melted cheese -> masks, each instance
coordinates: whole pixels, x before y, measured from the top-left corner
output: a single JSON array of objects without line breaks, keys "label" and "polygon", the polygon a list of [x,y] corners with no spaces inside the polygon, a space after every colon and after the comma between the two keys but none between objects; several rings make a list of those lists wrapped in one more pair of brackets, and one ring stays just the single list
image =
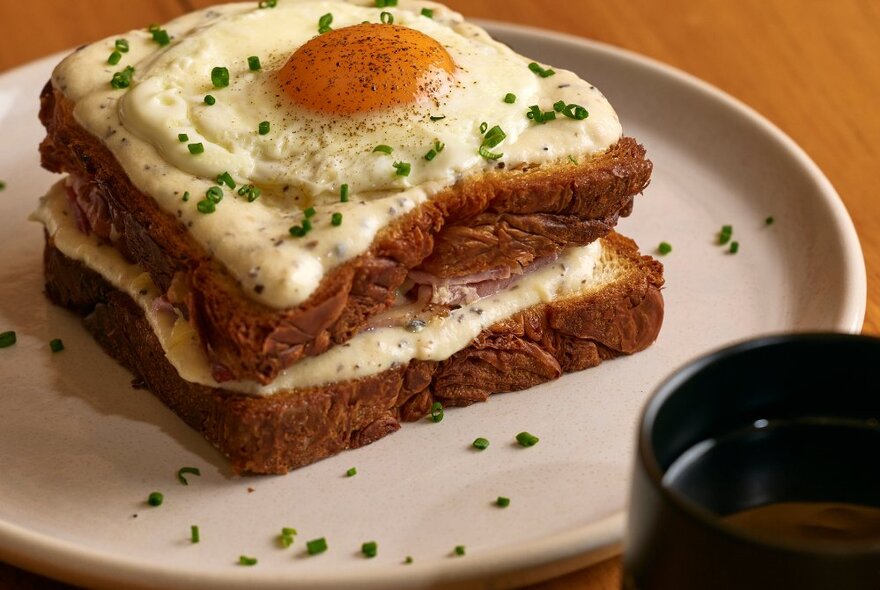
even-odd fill
[{"label": "melted cheese", "polygon": [[[53,84],[73,103],[75,120],[107,145],[135,186],[188,226],[191,236],[224,265],[254,300],[279,310],[306,301],[329,270],[365,252],[381,229],[464,177],[492,171],[497,163],[478,156],[481,122],[500,125],[508,137],[491,151],[503,153],[504,164],[566,162],[569,155],[580,157],[606,149],[620,138],[621,129],[615,112],[598,90],[571,72],[557,69],[554,76],[543,78],[527,69],[530,61],[491,39],[484,30],[464,22],[460,15],[430,1],[402,0],[391,10],[396,22],[441,40],[458,66],[456,87],[429,112],[447,118],[434,122],[421,111],[321,120],[318,113],[305,118],[272,89],[273,74],[299,45],[315,35],[320,14],[334,13],[333,27],[379,18],[373,0],[280,0],[276,8],[259,10],[256,2],[230,4],[192,13],[164,25],[173,41],[161,48],[144,29],[92,43],[66,58],[54,71]],[[228,172],[238,184],[256,184],[264,194],[251,203],[229,189],[213,214],[198,213],[197,204],[222,172]],[[591,115],[581,122],[563,117],[541,126],[524,116],[532,103],[547,111],[559,100],[585,106]],[[306,206],[316,207],[312,231],[304,238],[291,238],[288,228],[301,223]],[[114,73],[130,65],[136,69],[130,89],[114,90],[109,82]],[[212,89],[209,71],[219,64],[229,68],[231,82],[228,88]],[[119,36],[128,39],[130,50],[115,67],[106,62]],[[430,163],[423,158],[436,139],[445,143],[445,149]],[[393,162],[411,162],[409,177],[395,176]],[[259,55],[264,67],[258,72],[248,71],[246,58]],[[269,120],[273,130],[263,137],[256,133],[258,121]],[[189,153],[187,143],[203,143],[206,152],[196,156]],[[378,143],[394,146],[392,156],[371,151]],[[339,203],[340,185],[349,184],[351,201]],[[215,106],[205,106],[203,96],[210,93],[218,98]],[[502,102],[508,91],[518,95],[515,105]],[[331,214],[342,213],[342,226],[332,226]],[[433,20],[419,15],[422,7],[434,9]],[[186,190],[193,196],[186,203],[180,198]],[[190,136],[186,143],[178,140],[179,132]]]},{"label": "melted cheese", "polygon": [[270,395],[277,392],[371,376],[415,359],[442,361],[464,348],[481,332],[494,324],[530,307],[596,289],[601,281],[597,267],[602,251],[600,239],[585,247],[567,249],[555,263],[525,276],[511,288],[453,311],[447,317],[434,317],[420,332],[412,333],[401,327],[379,328],[359,333],[346,343],[332,348],[319,356],[306,358],[283,372],[272,384],[264,385],[249,381],[232,381],[219,384],[212,378],[209,364],[195,332],[186,321],[174,312],[161,309],[154,304],[161,294],[141,267],[128,263],[116,249],[80,232],[69,210],[63,183],[58,183],[46,195],[32,218],[44,225],[59,250],[68,257],[79,261],[97,272],[116,288],[128,294],[143,310],[169,360],[184,380],[209,386],[255,395]]}]

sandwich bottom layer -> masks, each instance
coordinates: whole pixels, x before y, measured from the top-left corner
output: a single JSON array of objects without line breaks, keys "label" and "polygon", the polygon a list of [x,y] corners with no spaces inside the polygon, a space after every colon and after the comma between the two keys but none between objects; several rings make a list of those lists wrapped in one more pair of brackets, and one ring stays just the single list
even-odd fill
[{"label": "sandwich bottom layer", "polygon": [[415,360],[372,376],[320,386],[294,389],[263,397],[247,395],[184,381],[170,362],[139,305],[129,295],[115,288],[96,272],[62,253],[47,234],[44,261],[47,295],[56,303],[82,315],[85,326],[106,351],[129,370],[170,408],[229,458],[236,473],[281,474],[348,449],[366,445],[400,428],[400,422],[416,420],[428,414],[435,401],[447,406],[464,406],[488,399],[489,394],[525,389],[556,378],[563,373],[590,368],[610,358],[643,350],[656,339],[663,319],[662,264],[639,253],[634,242],[615,233],[603,239],[602,272],[608,276],[601,289],[534,306],[487,328],[466,348],[441,361]]}]

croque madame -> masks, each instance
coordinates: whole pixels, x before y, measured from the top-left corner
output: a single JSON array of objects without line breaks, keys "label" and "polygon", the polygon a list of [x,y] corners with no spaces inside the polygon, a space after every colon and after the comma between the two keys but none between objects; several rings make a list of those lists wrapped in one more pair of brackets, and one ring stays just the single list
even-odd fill
[{"label": "croque madame", "polygon": [[426,414],[434,403],[464,406],[499,392],[526,388],[616,356],[641,351],[655,340],[662,322],[662,266],[611,229],[649,182],[652,166],[640,144],[623,135],[617,116],[600,91],[576,75],[525,59],[438,3],[401,0],[396,6],[377,8],[374,1],[281,0],[223,5],[83,47],[61,62],[43,92],[40,116],[48,132],[40,148],[45,168],[69,175],[45,196],[35,216],[46,228],[45,268],[48,294],[57,303],[78,312],[98,341],[180,416],[228,456],[237,472],[282,473],[348,448],[367,444]]}]

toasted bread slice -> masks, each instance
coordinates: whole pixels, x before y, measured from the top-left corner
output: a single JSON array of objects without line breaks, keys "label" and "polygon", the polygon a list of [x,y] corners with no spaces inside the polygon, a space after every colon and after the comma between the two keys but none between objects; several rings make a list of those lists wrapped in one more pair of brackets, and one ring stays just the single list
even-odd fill
[{"label": "toasted bread slice", "polygon": [[[268,384],[283,370],[304,357],[317,355],[355,335],[371,317],[387,308],[410,270],[425,262],[424,270],[442,277],[455,277],[500,266],[517,267],[571,245],[583,245],[609,232],[620,215],[630,214],[633,197],[648,185],[652,166],[643,147],[631,138],[624,138],[601,154],[576,154],[580,162],[507,169],[464,179],[383,229],[366,253],[329,271],[316,291],[304,303],[288,309],[273,309],[255,301],[217,260],[196,243],[180,220],[160,209],[153,199],[135,188],[107,146],[75,122],[72,103],[49,82],[43,92],[40,117],[48,132],[40,148],[44,167],[52,171],[69,173],[89,185],[91,194],[102,200],[98,207],[108,215],[107,232],[116,238],[116,246],[131,260],[142,265],[162,291],[170,291],[172,302],[184,311],[197,330],[220,379],[253,379]],[[472,239],[475,234],[486,238],[482,244]]]},{"label": "toasted bread slice", "polygon": [[228,457],[237,473],[283,473],[348,449],[366,445],[400,428],[400,421],[416,420],[429,412],[434,401],[459,406],[486,400],[490,394],[527,388],[557,378],[563,373],[592,367],[604,360],[642,350],[655,341],[663,319],[662,265],[649,257],[640,256],[634,241],[613,233],[603,239],[603,253],[595,268],[596,280],[583,291],[553,302],[536,305],[491,326],[465,348],[443,361],[412,361],[372,376],[312,387],[294,389],[259,398],[184,381],[172,366],[138,303],[111,285],[102,276],[58,250],[48,234],[44,258],[47,293],[53,301],[82,315],[87,328],[111,356],[127,367],[169,407]]}]

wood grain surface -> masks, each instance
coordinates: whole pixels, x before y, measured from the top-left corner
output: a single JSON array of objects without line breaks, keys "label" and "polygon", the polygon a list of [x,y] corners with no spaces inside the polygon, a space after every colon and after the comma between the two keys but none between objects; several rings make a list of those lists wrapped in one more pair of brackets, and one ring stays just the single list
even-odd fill
[{"label": "wood grain surface", "polygon": [[[446,0],[448,5],[468,16],[513,22],[582,36],[641,53],[691,73],[737,97],[771,120],[803,147],[827,175],[840,194],[854,220],[865,253],[868,275],[868,303],[865,332],[880,334],[880,201],[874,176],[880,169],[880,110],[877,106],[880,93],[880,2],[873,0],[663,0],[539,2],[532,0]],[[164,21],[185,12],[215,3],[211,0],[0,0],[0,73],[43,56],[110,35]],[[616,558],[535,586],[531,590],[608,590],[620,588],[620,560]],[[10,566],[0,564],[0,590],[71,588]]]}]

